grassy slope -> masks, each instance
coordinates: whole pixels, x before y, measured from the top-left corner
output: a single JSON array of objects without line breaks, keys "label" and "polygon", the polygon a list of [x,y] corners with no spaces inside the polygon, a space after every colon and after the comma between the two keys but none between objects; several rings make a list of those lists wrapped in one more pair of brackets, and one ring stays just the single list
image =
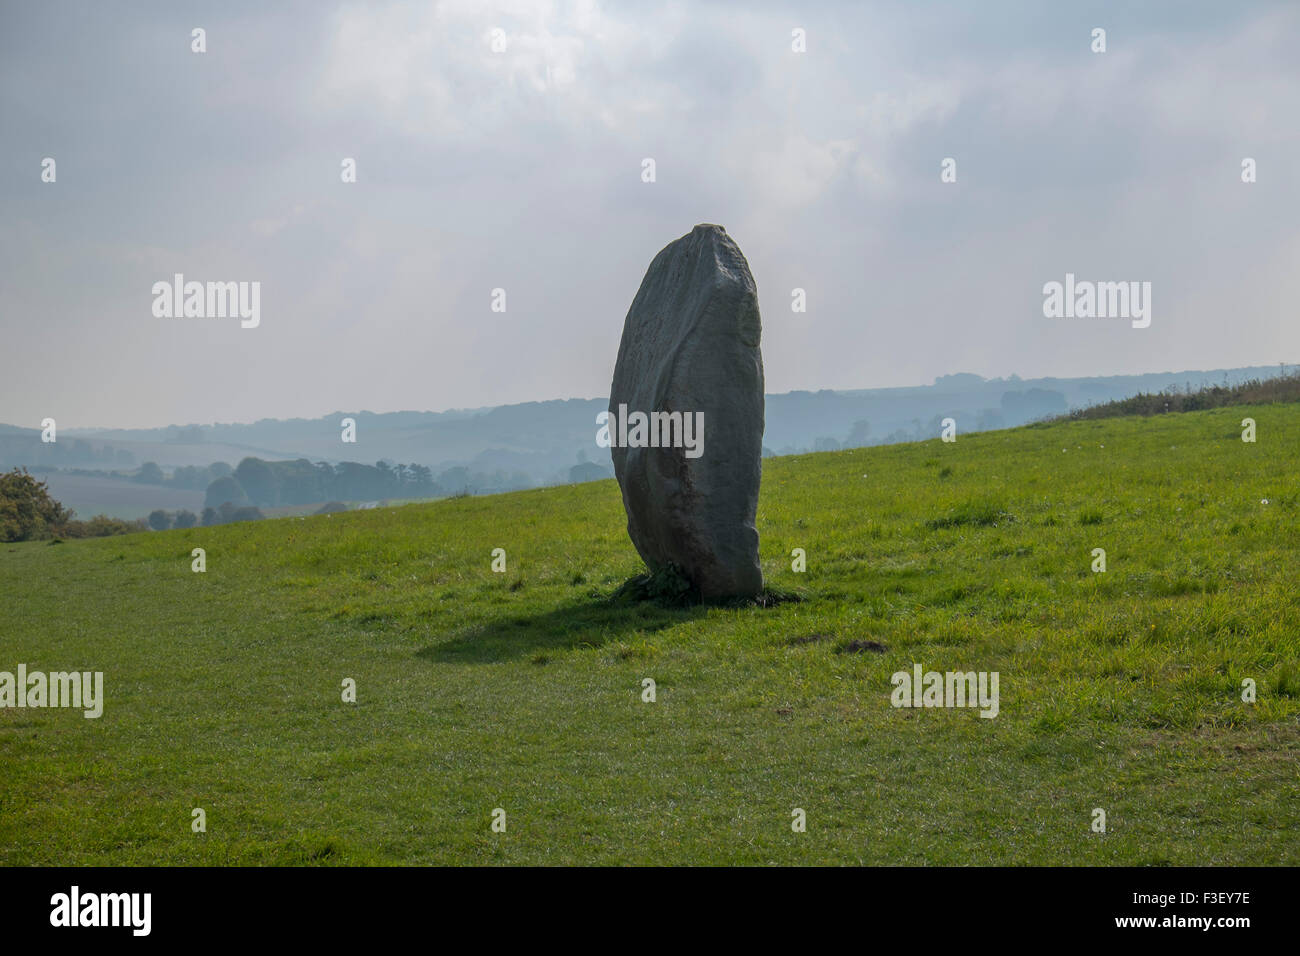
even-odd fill
[{"label": "grassy slope", "polygon": [[[864,862],[869,863],[1300,863],[1300,698],[1296,697],[1300,635],[1300,405],[1271,405],[1164,417],[1053,424],[932,442],[767,460],[759,520],[765,571],[773,585],[804,589],[809,600],[762,610],[611,608],[600,598],[638,570],[613,481],[348,514],[0,549],[0,669],[103,669],[107,706],[98,722],[71,711],[0,710],[0,863]],[[1002,715],[889,707],[890,673],[913,666],[1000,671]],[[858,637],[884,642],[886,654],[838,652]],[[1238,422],[1248,413],[1259,421],[1259,443],[1241,443]],[[1242,677],[1258,679],[1259,703],[1239,701]],[[1091,548],[1108,549],[1108,573],[1090,573]],[[489,571],[492,548],[508,549],[508,574]],[[808,573],[790,572],[791,548],[807,548]],[[190,809],[206,808],[208,833],[191,834]],[[1108,810],[1109,833],[1089,831],[1094,806]],[[193,546],[207,548],[207,574],[189,571]],[[490,833],[491,808],[508,810],[508,832]],[[357,679],[359,703],[340,702],[342,678]],[[808,811],[808,833],[791,833],[791,807]],[[658,681],[658,703],[641,703],[640,680]]]}]

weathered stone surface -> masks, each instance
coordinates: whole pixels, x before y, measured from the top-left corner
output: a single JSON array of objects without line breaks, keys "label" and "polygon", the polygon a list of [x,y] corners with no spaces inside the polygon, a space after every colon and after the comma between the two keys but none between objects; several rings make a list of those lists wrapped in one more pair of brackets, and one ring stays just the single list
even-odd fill
[{"label": "weathered stone surface", "polygon": [[[757,596],[763,587],[755,519],[760,480],[764,408],[764,375],[760,348],[761,326],[755,283],[741,250],[719,225],[701,225],[668,246],[653,259],[626,317],[610,394],[611,451],[634,545],[652,572],[674,563],[687,575],[705,600]],[[703,413],[703,439],[694,458],[689,447],[620,447],[618,414],[624,406],[629,424],[635,412]]]}]

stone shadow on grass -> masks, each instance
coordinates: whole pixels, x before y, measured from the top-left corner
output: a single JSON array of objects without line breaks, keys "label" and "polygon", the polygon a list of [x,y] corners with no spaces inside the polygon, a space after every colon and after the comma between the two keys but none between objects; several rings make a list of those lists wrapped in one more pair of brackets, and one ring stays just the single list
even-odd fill
[{"label": "stone shadow on grass", "polygon": [[[550,651],[600,647],[612,641],[654,633],[703,616],[711,606],[692,601],[690,594],[648,594],[644,586],[646,575],[631,579],[609,596],[595,596],[585,601],[569,603],[545,613],[525,616],[507,616],[458,632],[449,639],[424,647],[415,653],[418,658],[437,663],[489,663],[515,659]],[[728,602],[718,606],[738,608],[763,607],[802,599],[798,594],[769,591],[757,600]]]},{"label": "stone shadow on grass", "polygon": [[415,655],[421,659],[441,663],[489,663],[521,658],[541,652],[597,647],[639,634],[650,634],[702,616],[706,610],[703,606],[683,607],[666,607],[651,601],[632,602],[616,601],[607,597],[566,604],[546,613],[527,616],[505,616],[457,633],[449,639],[422,648]]}]

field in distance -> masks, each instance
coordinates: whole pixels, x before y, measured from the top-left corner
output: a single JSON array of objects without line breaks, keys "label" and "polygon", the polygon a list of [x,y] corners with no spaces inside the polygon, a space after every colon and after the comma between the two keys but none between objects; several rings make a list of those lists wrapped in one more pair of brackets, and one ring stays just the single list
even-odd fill
[{"label": "field in distance", "polygon": [[145,517],[155,508],[173,511],[187,509],[197,514],[204,508],[204,491],[193,490],[139,483],[125,479],[80,475],[58,472],[36,474],[38,479],[46,483],[51,497],[74,510],[79,519],[87,519],[100,514],[119,519],[130,520]]},{"label": "field in distance", "polygon": [[[103,671],[106,702],[98,720],[71,710],[0,709],[0,862],[10,865],[467,863],[1300,864],[1300,404],[1274,404],[1160,416],[1057,423],[923,442],[765,460],[758,524],[768,584],[805,597],[769,608],[675,608],[611,603],[616,587],[639,571],[614,481],[353,512],[97,539],[0,545],[0,670]],[[891,673],[924,669],[999,672],[1000,711],[891,708]],[[1259,423],[1256,443],[1241,441],[1244,416]],[[191,572],[192,548],[206,549],[206,573]],[[791,571],[793,548],[806,549],[807,572]],[[491,571],[493,548],[506,549],[506,573]],[[207,832],[191,832],[193,809],[206,811]],[[356,704],[341,701],[343,680],[356,681]],[[794,809],[806,811],[807,832],[791,831]],[[1106,549],[1106,573],[1093,572],[1094,548]],[[494,808],[506,811],[506,832],[491,831]],[[656,681],[656,702],[642,702],[643,679]],[[1093,832],[1094,809],[1105,809],[1107,833]],[[1257,682],[1256,702],[1242,702],[1244,680]]]}]

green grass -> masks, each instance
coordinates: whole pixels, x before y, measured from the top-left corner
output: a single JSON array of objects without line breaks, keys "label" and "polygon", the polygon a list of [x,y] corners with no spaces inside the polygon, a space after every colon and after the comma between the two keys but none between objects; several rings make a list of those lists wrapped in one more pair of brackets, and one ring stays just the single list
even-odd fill
[{"label": "green grass", "polygon": [[[0,669],[103,670],[107,701],[99,721],[65,710],[0,709],[0,862],[11,864],[707,863],[1300,864],[1300,532],[1300,405],[1280,405],[1045,425],[939,441],[765,460],[759,522],[764,570],[771,587],[802,592],[803,602],[733,609],[611,604],[606,598],[641,568],[625,532],[619,492],[613,481],[370,511],[68,542],[0,546]],[[892,709],[890,674],[913,666],[1000,672],[1000,716],[982,720],[976,710]],[[1242,443],[1239,422],[1247,412],[1258,421],[1258,443]],[[207,573],[191,573],[191,548],[207,549]],[[790,572],[790,550],[807,549],[807,573]],[[491,550],[507,549],[507,574],[491,573]],[[207,811],[207,833],[190,832],[191,808]],[[1090,831],[1093,807],[1107,810],[1108,833]],[[356,679],[358,703],[342,703],[339,684]],[[1258,702],[1241,702],[1242,679],[1257,680]],[[807,811],[808,832],[791,832],[792,808]],[[1107,549],[1107,573],[1090,571],[1095,547]],[[507,810],[507,832],[490,831],[494,807]],[[657,681],[657,702],[641,703],[644,677]]]}]

